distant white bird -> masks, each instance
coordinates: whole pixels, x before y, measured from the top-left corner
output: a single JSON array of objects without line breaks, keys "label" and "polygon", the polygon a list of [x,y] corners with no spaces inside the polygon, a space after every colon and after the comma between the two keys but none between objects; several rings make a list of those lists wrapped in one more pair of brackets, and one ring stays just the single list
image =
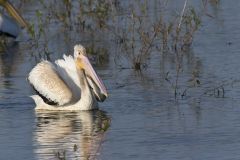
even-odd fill
[{"label": "distant white bird", "polygon": [[49,110],[91,110],[97,108],[97,101],[104,101],[108,95],[105,87],[101,79],[97,75],[89,61],[87,57],[85,48],[81,45],[75,45],[74,50],[74,57],[70,56],[63,55],[63,59],[57,60],[56,59],[55,64],[48,61],[43,61],[39,63],[33,68],[29,74],[28,79],[33,88],[37,91],[38,95],[31,96],[36,104],[36,109]]},{"label": "distant white bird", "polygon": [[6,0],[0,0],[0,5],[3,6],[14,19],[13,19],[8,16],[1,13],[0,14],[0,33],[8,36],[16,38],[19,34],[21,30],[21,27],[27,27],[27,23],[25,21],[20,15],[10,2],[9,2]]}]

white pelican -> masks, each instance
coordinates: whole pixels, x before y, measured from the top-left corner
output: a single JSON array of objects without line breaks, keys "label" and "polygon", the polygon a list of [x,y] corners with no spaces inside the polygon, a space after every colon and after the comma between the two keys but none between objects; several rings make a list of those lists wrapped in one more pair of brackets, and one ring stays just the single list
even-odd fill
[{"label": "white pelican", "polygon": [[0,5],[4,7],[7,11],[15,20],[1,13],[0,14],[0,34],[2,34],[15,38],[19,35],[22,26],[23,27],[27,27],[27,23],[25,21],[20,15],[10,2],[9,2],[6,0],[0,0]]},{"label": "white pelican", "polygon": [[87,57],[85,48],[81,45],[75,45],[74,50],[74,57],[70,56],[63,55],[63,59],[57,60],[56,59],[55,64],[48,61],[43,61],[39,63],[33,68],[29,74],[28,79],[33,88],[37,91],[38,95],[31,96],[36,104],[36,109],[39,110],[92,110],[97,108],[97,101],[104,101],[107,96],[107,92],[105,87],[101,79],[97,75],[90,63]]}]

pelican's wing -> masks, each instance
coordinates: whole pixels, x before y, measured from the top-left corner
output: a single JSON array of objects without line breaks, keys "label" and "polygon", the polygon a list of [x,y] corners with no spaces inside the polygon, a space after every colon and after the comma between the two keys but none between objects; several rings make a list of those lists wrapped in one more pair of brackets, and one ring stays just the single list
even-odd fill
[{"label": "pelican's wing", "polygon": [[[63,55],[63,59],[61,59],[54,62],[57,64],[57,70],[65,82],[67,82],[68,85],[71,89],[74,97],[79,97],[80,99],[80,88],[79,83],[80,85],[79,77],[75,63],[74,59],[70,54],[69,56]],[[87,78],[88,83],[92,89],[96,99],[99,101],[103,102],[106,98],[106,96],[102,94],[99,88],[98,87],[88,75]]]},{"label": "pelican's wing", "polygon": [[63,55],[63,59],[60,59],[55,61],[56,65],[56,69],[59,74],[60,74],[62,78],[70,88],[72,92],[73,96],[75,100],[79,100],[80,98],[80,88],[79,75],[78,75],[76,67],[75,62],[72,56],[69,56]]},{"label": "pelican's wing", "polygon": [[29,81],[33,86],[36,90],[38,92],[43,96],[51,101],[58,103],[60,105],[62,105],[70,102],[72,98],[72,94],[70,90],[63,80],[60,77],[56,71],[56,68],[50,62],[46,61],[43,61],[39,63],[30,71],[28,78]]}]

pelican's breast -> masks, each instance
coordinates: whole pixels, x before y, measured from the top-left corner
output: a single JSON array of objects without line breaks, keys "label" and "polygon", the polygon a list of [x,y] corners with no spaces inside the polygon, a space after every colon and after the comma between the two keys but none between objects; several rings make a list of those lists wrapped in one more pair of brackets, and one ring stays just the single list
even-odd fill
[{"label": "pelican's breast", "polygon": [[29,74],[28,80],[39,93],[48,99],[59,104],[59,105],[63,105],[68,103],[71,101],[72,97],[72,93],[71,91],[66,84],[61,78],[56,71],[55,67],[50,62],[46,61],[41,61],[43,62],[38,63],[31,71]]}]

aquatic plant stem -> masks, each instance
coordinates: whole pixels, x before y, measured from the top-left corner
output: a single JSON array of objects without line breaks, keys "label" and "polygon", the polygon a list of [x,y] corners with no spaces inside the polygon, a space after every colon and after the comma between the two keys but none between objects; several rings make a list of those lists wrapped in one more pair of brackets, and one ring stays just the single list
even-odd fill
[{"label": "aquatic plant stem", "polygon": [[180,61],[181,57],[179,57],[179,54],[177,48],[177,44],[179,36],[180,30],[181,30],[181,26],[183,18],[184,13],[186,8],[187,2],[189,0],[185,0],[185,1],[182,12],[181,13],[181,14],[178,26],[176,30],[176,40],[175,44],[176,60],[176,68],[177,72],[175,84],[174,90],[175,100],[177,99],[177,95],[178,81],[180,69],[181,68]]},{"label": "aquatic plant stem", "polygon": [[181,11],[181,16],[179,22],[178,29],[179,31],[182,23],[183,16],[185,11],[186,5],[188,0],[185,0],[184,6],[182,12]]}]

